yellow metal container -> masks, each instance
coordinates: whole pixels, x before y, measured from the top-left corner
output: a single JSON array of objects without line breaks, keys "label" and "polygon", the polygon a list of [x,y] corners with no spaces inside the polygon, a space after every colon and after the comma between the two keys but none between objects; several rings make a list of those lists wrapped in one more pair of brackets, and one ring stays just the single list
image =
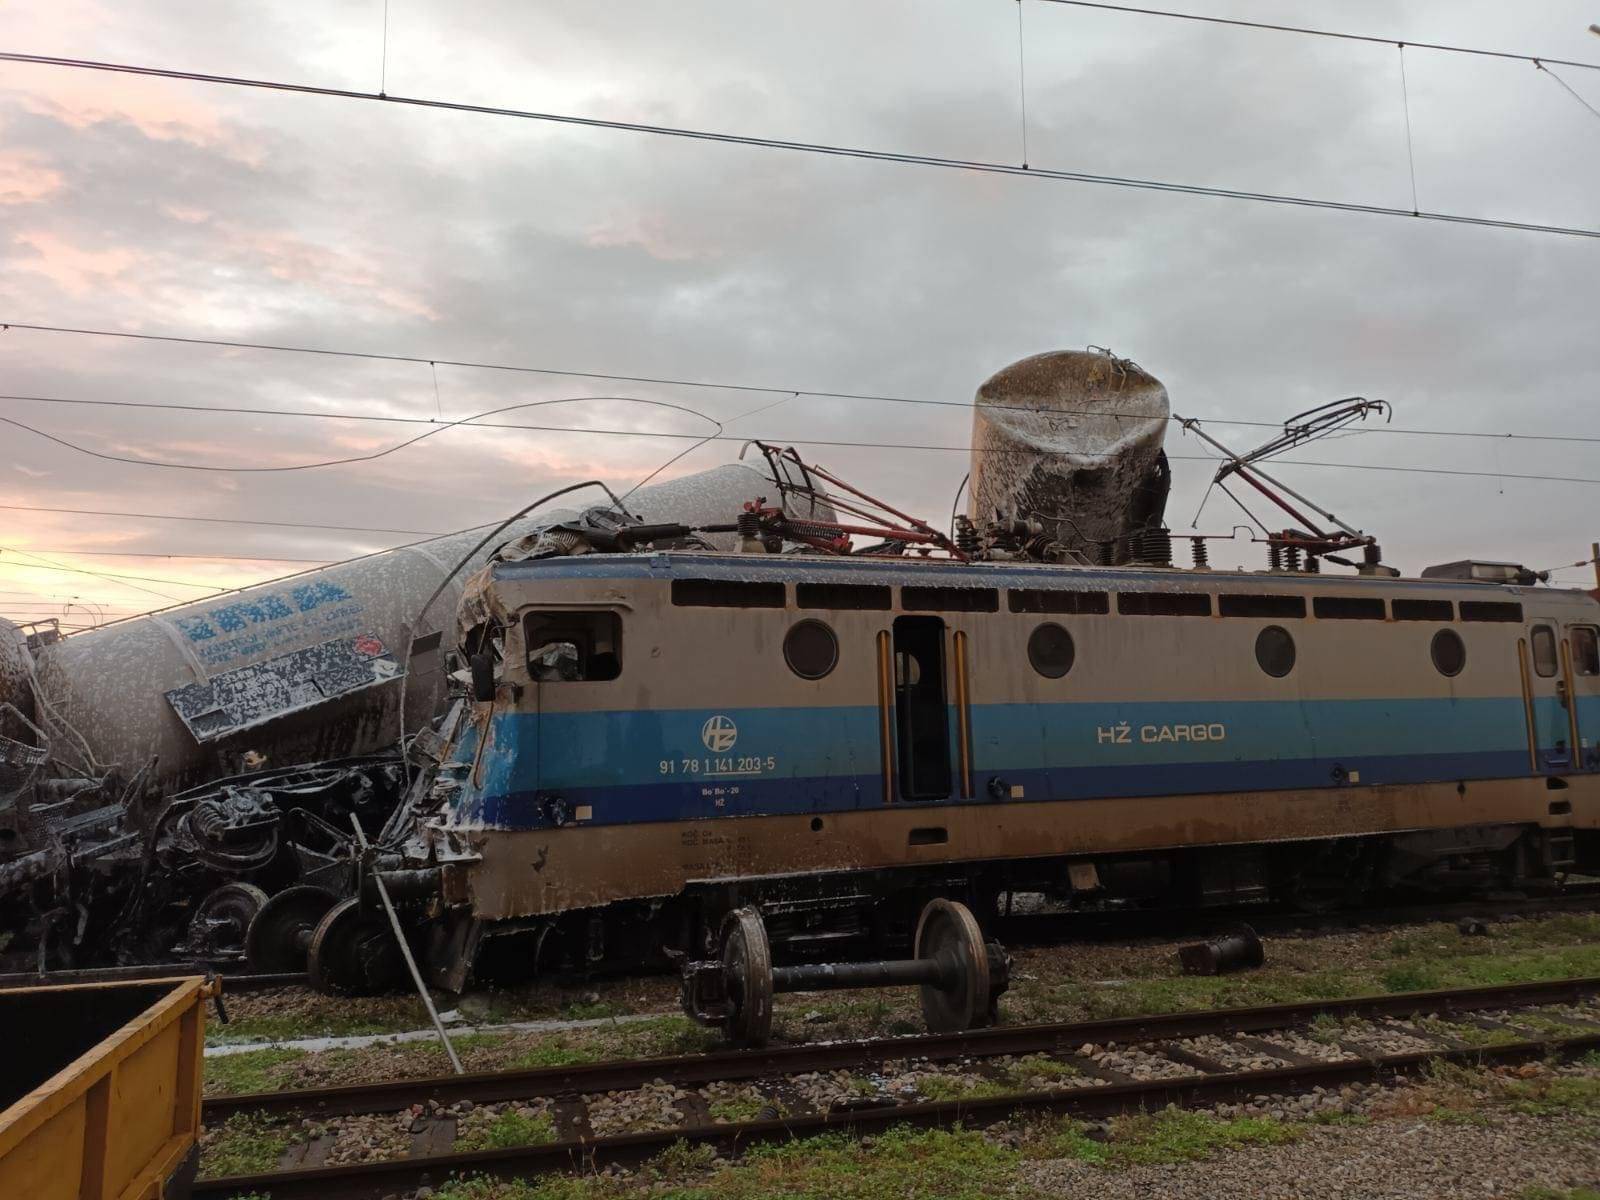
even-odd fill
[{"label": "yellow metal container", "polygon": [[186,1196],[197,1162],[205,1004],[216,984],[197,978],[0,989],[0,1024],[6,1047],[0,1058],[0,1198],[7,1200],[156,1200]]}]

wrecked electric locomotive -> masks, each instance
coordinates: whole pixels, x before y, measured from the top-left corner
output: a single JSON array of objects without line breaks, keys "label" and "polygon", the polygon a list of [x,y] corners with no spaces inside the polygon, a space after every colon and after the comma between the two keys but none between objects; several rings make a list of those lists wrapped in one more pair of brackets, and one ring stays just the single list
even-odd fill
[{"label": "wrecked electric locomotive", "polygon": [[[410,935],[434,983],[459,990],[473,973],[684,963],[742,939],[753,912],[779,952],[802,958],[841,944],[904,946],[930,899],[959,900],[985,921],[1021,891],[1076,905],[1198,906],[1276,900],[1321,910],[1373,893],[1555,887],[1570,872],[1600,870],[1600,604],[1590,592],[1541,588],[1530,572],[1506,564],[1454,563],[1402,579],[1359,531],[1291,528],[1266,534],[1267,570],[1211,570],[1197,538],[1195,567],[1173,566],[1164,529],[1135,529],[1133,563],[1105,566],[1053,539],[1041,522],[1008,516],[946,536],[888,509],[868,526],[800,520],[754,496],[738,515],[739,552],[648,549],[649,529],[630,539],[568,527],[565,542],[485,567],[467,586],[456,631],[466,694],[415,759],[425,766],[395,836],[363,860],[409,913]],[[355,991],[400,983],[399,957],[371,896],[347,899],[301,937],[322,986]],[[1311,428],[1366,416],[1373,404],[1355,400],[1302,416]],[[812,467],[843,511],[869,516],[870,500]],[[1223,478],[1255,472],[1250,456],[1234,456]],[[866,552],[849,552],[850,533],[882,539]],[[1352,576],[1322,574],[1321,559],[1356,566]]]}]

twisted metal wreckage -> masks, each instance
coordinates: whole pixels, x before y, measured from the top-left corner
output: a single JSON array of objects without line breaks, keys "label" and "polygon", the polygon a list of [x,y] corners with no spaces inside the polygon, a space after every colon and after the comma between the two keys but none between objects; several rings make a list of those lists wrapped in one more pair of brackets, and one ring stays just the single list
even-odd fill
[{"label": "twisted metal wreckage", "polygon": [[[736,463],[655,485],[589,513],[561,509],[430,540],[68,636],[48,622],[22,626],[0,619],[0,970],[123,964],[190,958],[222,963],[243,957],[252,923],[259,929],[255,958],[304,962],[305,931],[337,898],[354,893],[360,850],[352,820],[380,857],[413,827],[426,798],[439,741],[434,729],[467,677],[450,678],[455,614],[467,577],[491,559],[565,552],[581,530],[594,537],[663,517],[700,525],[725,518],[744,501],[778,486],[770,474]],[[730,535],[675,544],[729,546]]]}]

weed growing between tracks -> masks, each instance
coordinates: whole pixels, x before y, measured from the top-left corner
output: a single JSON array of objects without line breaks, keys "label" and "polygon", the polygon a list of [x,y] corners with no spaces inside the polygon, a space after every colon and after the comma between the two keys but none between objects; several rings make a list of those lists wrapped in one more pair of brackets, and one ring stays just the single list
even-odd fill
[{"label": "weed growing between tracks", "polygon": [[229,1118],[221,1127],[204,1130],[200,1142],[203,1166],[202,1173],[209,1176],[252,1174],[276,1170],[281,1154],[295,1141],[298,1131],[295,1125],[242,1113]]},{"label": "weed growing between tracks", "polygon": [[512,1109],[498,1114],[490,1124],[457,1137],[454,1148],[455,1153],[551,1143],[556,1140],[554,1125],[549,1115],[543,1112],[527,1116]]}]

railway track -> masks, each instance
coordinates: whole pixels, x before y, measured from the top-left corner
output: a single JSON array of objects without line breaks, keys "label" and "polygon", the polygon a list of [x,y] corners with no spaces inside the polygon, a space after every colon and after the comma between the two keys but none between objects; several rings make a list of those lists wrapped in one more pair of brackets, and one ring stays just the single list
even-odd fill
[{"label": "railway track", "polygon": [[[1167,1106],[1199,1106],[1387,1079],[1417,1071],[1436,1059],[1490,1065],[1600,1050],[1600,977],[1559,981],[965,1032],[427,1079],[209,1099],[203,1109],[208,1127],[237,1116],[332,1121],[360,1114],[422,1112],[411,1124],[412,1156],[346,1166],[311,1166],[197,1182],[194,1197],[218,1199],[253,1194],[277,1200],[374,1200],[468,1174],[523,1178],[552,1171],[638,1165],[680,1142],[709,1145],[726,1154],[757,1142],[805,1137],[831,1130],[864,1134],[901,1124],[928,1127],[989,1124],[1016,1114],[1052,1113],[1094,1118]],[[970,1076],[1005,1081],[1021,1055],[1059,1068],[1050,1084],[934,1101],[871,1094],[826,1105],[794,1103],[797,1081],[834,1072],[902,1073],[903,1069],[960,1063]],[[506,1101],[534,1104],[551,1119],[555,1142],[465,1153],[440,1153],[455,1140],[456,1107]],[[607,1133],[598,1118],[616,1094],[664,1087],[681,1096],[672,1119],[644,1132]],[[757,1120],[716,1123],[697,1087],[746,1083],[772,1102]],[[1324,1020],[1317,1040],[1304,1032],[1319,1017],[1338,1022],[1331,1035]]]}]

